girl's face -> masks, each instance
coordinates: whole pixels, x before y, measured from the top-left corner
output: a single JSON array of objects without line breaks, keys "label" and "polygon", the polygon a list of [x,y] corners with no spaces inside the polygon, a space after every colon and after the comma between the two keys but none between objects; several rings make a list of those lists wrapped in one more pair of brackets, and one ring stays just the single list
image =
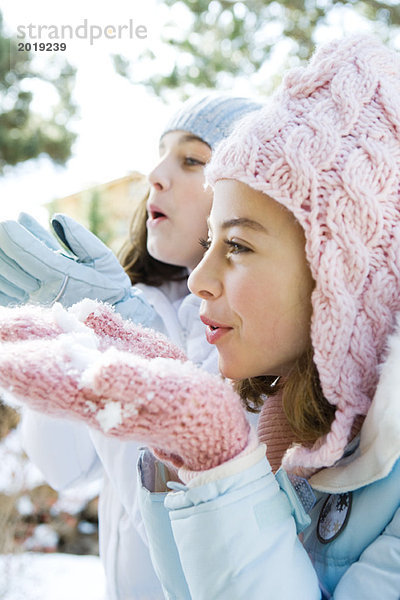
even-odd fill
[{"label": "girl's face", "polygon": [[184,131],[173,131],[163,136],[160,145],[160,160],[149,176],[151,191],[147,206],[148,217],[147,224],[148,239],[147,248],[151,256],[165,263],[185,267],[191,270],[197,265],[204,251],[199,244],[199,239],[206,235],[207,227],[206,220],[210,211],[213,191],[204,189],[204,166],[211,156],[210,147],[198,138]]},{"label": "girl's face", "polygon": [[308,348],[311,312],[311,294],[314,284],[305,256],[305,240],[303,231],[290,212],[265,194],[256,191],[244,184],[231,180],[217,181],[209,223],[208,249],[202,260],[189,278],[189,288],[202,299],[201,318],[207,326],[206,334],[209,342],[216,345],[219,353],[219,363],[221,374],[232,379],[241,379],[263,375],[279,376],[287,374],[297,358]]}]

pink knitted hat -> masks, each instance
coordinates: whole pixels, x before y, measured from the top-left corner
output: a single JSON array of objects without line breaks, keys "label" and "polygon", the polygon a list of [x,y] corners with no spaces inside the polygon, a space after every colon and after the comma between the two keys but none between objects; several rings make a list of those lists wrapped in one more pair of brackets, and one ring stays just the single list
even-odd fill
[{"label": "pink knitted hat", "polygon": [[398,56],[371,36],[357,36],[325,45],[315,55],[308,66],[291,71],[267,106],[244,119],[230,136],[217,147],[206,172],[208,181],[213,186],[218,179],[235,179],[265,193],[289,209],[304,229],[306,240],[306,253],[316,285],[312,297],[313,311],[311,334],[315,362],[326,399],[337,408],[331,431],[309,449],[297,445],[286,454],[283,464],[289,470],[297,467],[318,468],[331,465],[342,456],[355,416],[367,414],[377,384],[379,364],[383,358],[386,340],[394,325],[394,315],[400,308],[400,63]]}]

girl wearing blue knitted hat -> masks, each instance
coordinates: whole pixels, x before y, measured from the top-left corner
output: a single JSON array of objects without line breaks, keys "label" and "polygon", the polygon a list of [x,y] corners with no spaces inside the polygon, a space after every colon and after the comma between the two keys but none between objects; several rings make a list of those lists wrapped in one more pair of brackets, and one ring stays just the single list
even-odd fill
[{"label": "girl wearing blue knitted hat", "polygon": [[[130,238],[123,249],[120,259],[125,271],[107,248],[89,232],[65,215],[56,215],[52,222],[55,233],[71,250],[76,261],[64,256],[58,243],[26,215],[19,222],[0,223],[0,266],[4,279],[0,279],[0,304],[13,304],[27,302],[50,304],[56,301],[68,306],[88,297],[112,303],[122,316],[161,330],[183,349],[192,360],[209,371],[217,371],[216,351],[205,342],[203,325],[198,317],[199,301],[187,291],[187,276],[203,255],[197,240],[206,234],[206,219],[211,206],[212,193],[204,189],[204,166],[209,160],[215,144],[228,135],[235,121],[260,106],[246,99],[219,95],[209,95],[187,101],[170,119],[160,138],[160,158],[149,176],[150,194],[138,207],[132,221]],[[135,467],[138,445],[109,438],[78,423],[52,418],[29,410],[24,416],[23,428],[24,444],[28,454],[54,488],[61,490],[102,477],[103,482],[99,506],[100,553],[106,572],[108,600],[161,600],[163,593],[150,561],[142,519],[136,503]]]}]

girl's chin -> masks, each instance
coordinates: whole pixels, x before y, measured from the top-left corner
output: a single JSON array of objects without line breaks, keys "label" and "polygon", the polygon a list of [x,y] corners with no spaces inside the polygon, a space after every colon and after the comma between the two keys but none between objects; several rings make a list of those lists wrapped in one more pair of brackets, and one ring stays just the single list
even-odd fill
[{"label": "girl's chin", "polygon": [[166,250],[165,246],[165,242],[161,244],[162,248],[159,248],[159,245],[156,240],[151,240],[153,239],[148,238],[147,249],[148,252],[151,257],[159,261],[164,263],[173,265],[177,264],[176,261],[176,256]]},{"label": "girl's chin", "polygon": [[169,254],[165,252],[158,252],[152,249],[147,248],[149,254],[153,258],[161,262],[172,266],[186,268],[185,265],[182,265],[182,257],[175,256],[173,253]]},{"label": "girl's chin", "polygon": [[225,378],[237,381],[250,377],[245,372],[240,369],[240,366],[232,364],[228,361],[224,361],[220,355],[219,358],[219,371],[221,375]]},{"label": "girl's chin", "polygon": [[[243,362],[233,361],[235,360],[229,360],[219,353],[219,371],[222,376],[227,379],[234,381],[239,381],[256,377],[260,376],[260,370],[257,365],[244,365]],[[277,377],[278,379],[279,375],[272,375],[272,377]]]},{"label": "girl's chin", "polygon": [[172,248],[170,252],[165,246],[165,240],[163,244],[160,244],[164,247],[161,249],[159,249],[157,244],[151,242],[151,240],[148,240],[147,249],[148,252],[151,257],[159,261],[169,265],[187,269],[189,272],[195,268],[200,260],[201,259],[197,260],[197,257],[187,256],[181,253],[175,251],[177,250]]}]

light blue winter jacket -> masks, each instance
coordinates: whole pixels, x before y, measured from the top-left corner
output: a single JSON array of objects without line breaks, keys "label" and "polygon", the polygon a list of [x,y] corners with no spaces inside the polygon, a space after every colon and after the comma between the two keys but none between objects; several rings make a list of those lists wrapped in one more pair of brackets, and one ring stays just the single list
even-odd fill
[{"label": "light blue winter jacket", "polygon": [[[400,511],[399,507],[400,465],[399,460],[391,474],[383,480],[354,492],[349,519],[341,534],[332,542],[324,544],[317,539],[317,526],[323,504],[329,495],[321,493],[311,514],[312,522],[305,532],[304,548],[296,536],[295,521],[291,514],[292,508],[284,492],[280,490],[265,458],[242,473],[210,484],[167,494],[150,493],[144,486],[141,491],[141,508],[151,549],[152,560],[163,587],[165,598],[172,600],[259,600],[280,598],[278,600],[333,598],[337,600],[400,600]],[[144,453],[139,464],[142,470],[143,461],[151,459]]]},{"label": "light blue winter jacket", "polygon": [[143,451],[138,466],[141,509],[150,546],[152,560],[163,587],[165,598],[172,600],[315,600],[323,598],[338,600],[400,600],[400,368],[400,335],[398,344],[392,348],[387,364],[383,368],[380,383],[358,439],[353,442],[347,455],[333,467],[321,471],[309,479],[309,484],[316,497],[316,503],[309,516],[311,521],[299,538],[296,532],[296,520],[302,520],[302,504],[285,477],[272,475],[267,458],[262,457],[229,474],[229,465],[215,481],[191,482],[190,486],[175,484],[175,490],[169,493],[153,493],[154,460],[147,451]]}]

